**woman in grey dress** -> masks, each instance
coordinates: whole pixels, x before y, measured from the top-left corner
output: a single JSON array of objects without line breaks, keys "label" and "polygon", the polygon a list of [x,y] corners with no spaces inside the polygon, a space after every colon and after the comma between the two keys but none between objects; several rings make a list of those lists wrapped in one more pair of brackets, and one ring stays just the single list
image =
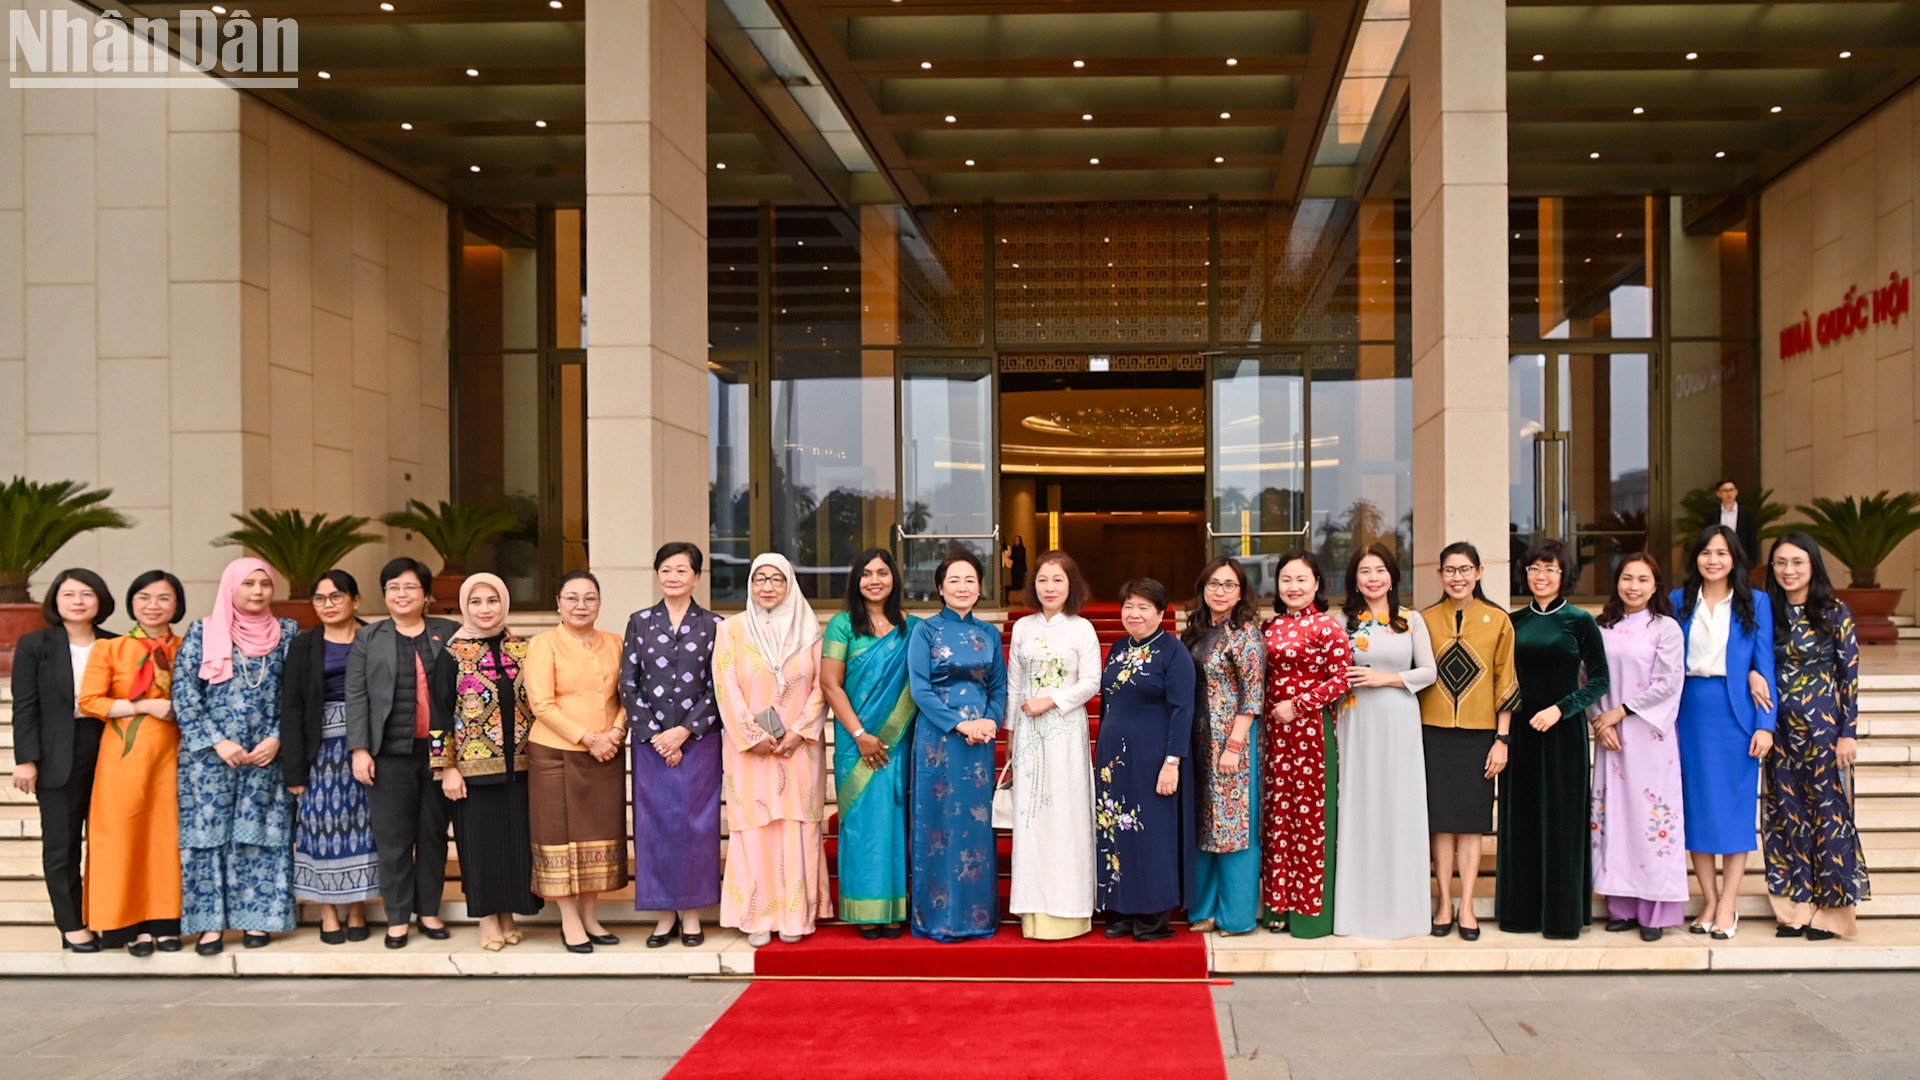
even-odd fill
[{"label": "woman in grey dress", "polygon": [[1347,570],[1346,624],[1353,646],[1352,691],[1338,711],[1339,779],[1338,836],[1334,910],[1336,935],[1384,939],[1423,937],[1429,933],[1430,885],[1424,761],[1418,692],[1435,682],[1437,668],[1424,620],[1399,606],[1400,572],[1393,552],[1377,542],[1357,551]]}]

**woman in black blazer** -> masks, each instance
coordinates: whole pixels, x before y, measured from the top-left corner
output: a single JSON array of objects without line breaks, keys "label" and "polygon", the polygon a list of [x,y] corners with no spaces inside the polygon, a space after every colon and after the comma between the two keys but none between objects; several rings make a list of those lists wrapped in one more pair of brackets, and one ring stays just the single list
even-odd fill
[{"label": "woman in black blazer", "polygon": [[360,594],[356,579],[344,570],[334,569],[316,579],[312,600],[321,625],[296,637],[289,652],[282,685],[280,761],[289,793],[299,797],[292,882],[295,900],[321,905],[321,942],[331,945],[368,938],[365,902],[379,897],[378,859],[371,830],[367,788],[355,781],[346,736],[346,664],[361,620],[357,618]]},{"label": "woman in black blazer", "polygon": [[41,815],[43,871],[56,925],[63,934],[62,947],[78,952],[100,952],[100,943],[83,921],[82,843],[104,722],[78,713],[77,690],[94,642],[115,636],[100,627],[116,608],[105,582],[91,570],[76,568],[61,571],[46,590],[41,612],[48,627],[23,636],[17,645],[13,675],[15,751],[14,786],[36,798]]}]

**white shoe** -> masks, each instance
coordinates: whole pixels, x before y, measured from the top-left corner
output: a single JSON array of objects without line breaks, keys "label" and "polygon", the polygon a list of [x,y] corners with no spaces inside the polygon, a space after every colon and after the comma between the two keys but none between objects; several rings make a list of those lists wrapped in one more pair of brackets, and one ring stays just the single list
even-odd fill
[{"label": "white shoe", "polygon": [[1710,937],[1714,940],[1731,940],[1736,936],[1739,919],[1737,912],[1730,926],[1722,927],[1715,926],[1710,932]]},{"label": "white shoe", "polygon": [[784,932],[779,935],[781,942],[789,944],[797,944],[803,940],[803,935],[795,934],[789,934]]},{"label": "white shoe", "polygon": [[769,944],[771,940],[771,933],[766,931],[758,931],[750,934],[747,940],[750,947],[757,949],[765,946]]}]

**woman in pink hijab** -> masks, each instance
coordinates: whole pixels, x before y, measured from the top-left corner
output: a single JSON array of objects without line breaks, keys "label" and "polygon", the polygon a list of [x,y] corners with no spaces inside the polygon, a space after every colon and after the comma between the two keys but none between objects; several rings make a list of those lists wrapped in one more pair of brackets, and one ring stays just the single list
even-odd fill
[{"label": "woman in pink hijab", "polygon": [[211,613],[191,626],[175,659],[172,701],[180,732],[178,783],[183,881],[182,934],[199,936],[195,952],[209,956],[223,951],[225,929],[241,929],[246,948],[268,945],[272,932],[293,930],[295,918],[292,884],[293,805],[278,764],[282,673],[287,652],[299,628],[293,620],[275,618],[269,609],[276,591],[273,575],[265,562],[248,556],[231,562],[223,573]]}]

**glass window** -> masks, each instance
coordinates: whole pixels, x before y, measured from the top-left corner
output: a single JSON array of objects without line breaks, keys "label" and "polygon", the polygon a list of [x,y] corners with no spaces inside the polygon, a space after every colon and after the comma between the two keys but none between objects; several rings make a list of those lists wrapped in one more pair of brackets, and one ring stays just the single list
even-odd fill
[{"label": "glass window", "polygon": [[1669,212],[1670,333],[1673,338],[1714,338],[1751,339],[1754,334],[1754,266],[1747,224],[1744,216],[1723,228],[1710,227],[1689,229],[1685,213],[1686,199],[1674,196],[1663,203]]},{"label": "glass window", "polygon": [[751,529],[751,397],[750,368],[744,363],[709,362],[708,421],[710,534],[707,569],[711,603],[741,605],[748,599],[746,576],[753,557]]},{"label": "glass window", "polygon": [[1510,333],[1513,340],[1584,339],[1635,339],[1655,337],[1651,248],[1653,199],[1637,197],[1553,198],[1519,198],[1510,201]]},{"label": "glass window", "polygon": [[495,352],[539,348],[538,297],[538,259],[536,247],[494,244],[468,231],[464,239],[461,256],[456,347],[463,352]]},{"label": "glass window", "polygon": [[932,208],[914,215],[903,211],[898,243],[900,341],[908,344],[972,346],[984,342],[984,280],[985,258],[984,213],[978,204]]},{"label": "glass window", "polygon": [[1211,542],[1215,553],[1237,556],[1262,598],[1273,596],[1277,556],[1305,544],[1308,533],[1306,489],[1307,479],[1305,354],[1291,353],[1265,356],[1226,356],[1213,358],[1209,392],[1211,412],[1209,458],[1212,498]]},{"label": "glass window", "polygon": [[901,525],[908,538],[900,552],[909,595],[917,599],[936,599],[932,570],[952,547],[966,547],[981,559],[984,568],[983,597],[998,596],[999,550],[994,538],[995,441],[992,434],[993,390],[991,363],[985,358],[908,357],[903,361],[901,453],[904,490]]},{"label": "glass window", "polygon": [[753,348],[759,345],[760,273],[760,213],[757,208],[713,207],[708,212],[709,281],[708,286],[709,348]]},{"label": "glass window", "polygon": [[1683,342],[1673,344],[1669,384],[1669,490],[1673,493],[1674,544],[1683,547],[1701,528],[1717,519],[1717,501],[1712,492],[1720,480],[1732,476],[1742,489],[1742,502],[1765,495],[1757,486],[1758,468],[1757,380],[1753,346],[1746,342]]},{"label": "glass window", "polygon": [[1297,203],[1227,202],[1220,206],[1220,333],[1222,341],[1254,343],[1293,340],[1391,340],[1410,336],[1410,218],[1405,204],[1389,200],[1313,199]]},{"label": "glass window", "polygon": [[1403,590],[1410,595],[1412,563],[1412,403],[1411,350],[1406,346],[1372,345],[1353,347],[1324,347],[1315,350],[1311,386],[1311,435],[1309,447],[1314,526],[1313,547],[1320,556],[1330,595],[1340,596],[1346,566],[1355,551],[1377,541],[1394,550],[1401,565]]},{"label": "glass window", "polygon": [[779,208],[774,216],[773,261],[773,310],[775,346],[857,346],[863,343],[861,301],[861,240],[858,222],[834,208]]},{"label": "glass window", "polygon": [[469,561],[470,569],[500,574],[516,604],[543,600],[540,579],[541,526],[540,505],[544,394],[540,359],[537,354],[468,354],[457,358],[454,367],[458,464],[454,500],[482,507],[505,507],[515,512],[520,524],[507,534],[483,546]]},{"label": "glass window", "polygon": [[855,554],[870,546],[889,546],[897,511],[895,463],[895,393],[893,353],[885,350],[783,351],[774,355],[771,405],[773,454],[770,501],[773,547],[793,561],[802,591],[810,598],[837,597],[844,593],[847,566]]}]

